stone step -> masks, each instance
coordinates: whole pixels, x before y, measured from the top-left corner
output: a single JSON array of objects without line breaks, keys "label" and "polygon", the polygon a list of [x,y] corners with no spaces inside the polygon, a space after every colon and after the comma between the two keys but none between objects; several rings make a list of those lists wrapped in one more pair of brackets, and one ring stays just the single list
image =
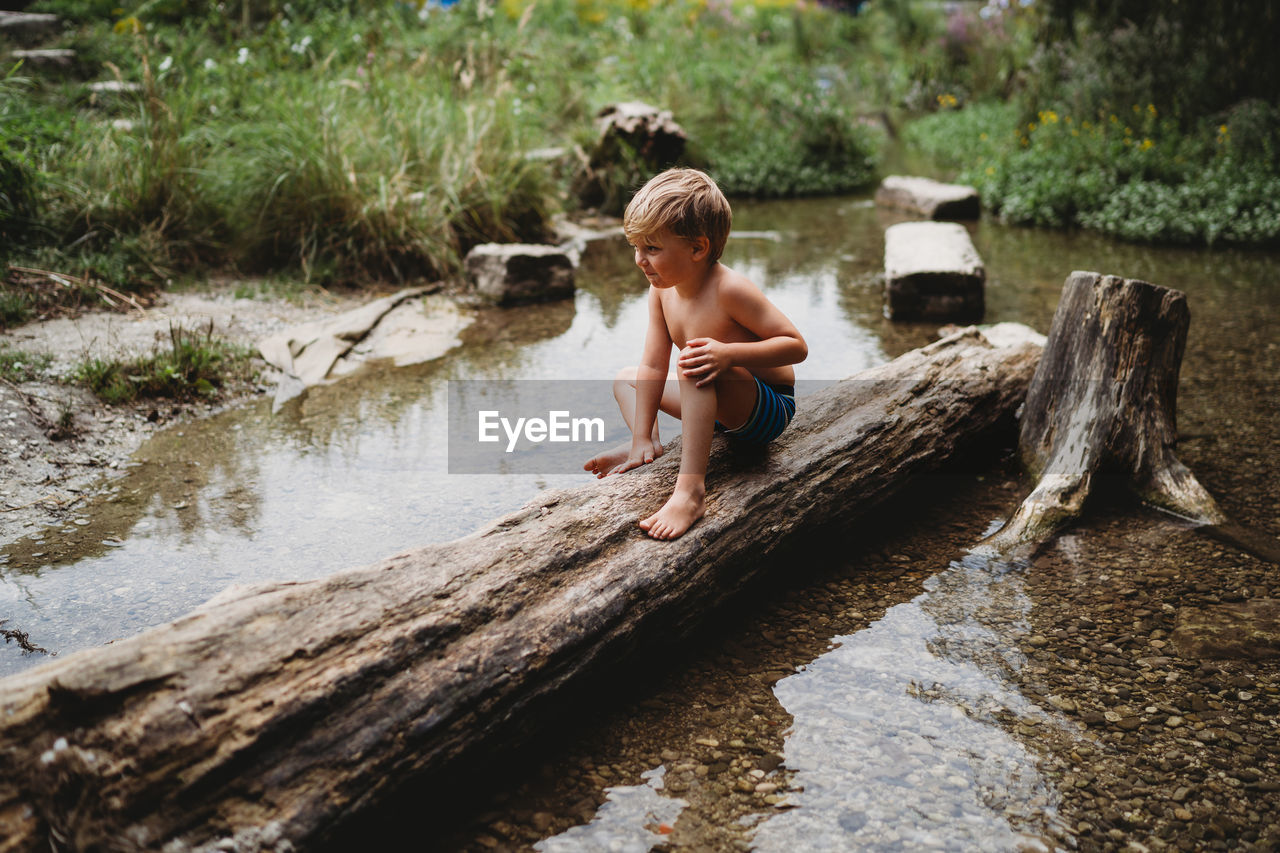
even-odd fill
[{"label": "stone step", "polygon": [[980,198],[976,189],[966,185],[942,183],[928,178],[894,175],[885,178],[876,192],[875,200],[879,205],[907,210],[934,220],[950,220],[977,219],[980,213]]},{"label": "stone step", "polygon": [[76,56],[76,51],[69,49],[31,49],[27,50],[15,50],[10,53],[11,60],[22,62],[24,68],[43,70],[68,70],[74,67]]},{"label": "stone step", "polygon": [[0,36],[21,43],[30,44],[56,33],[60,27],[60,18],[53,14],[18,12],[0,10]]},{"label": "stone step", "polygon": [[503,305],[525,302],[546,301],[572,297],[575,291],[573,262],[569,255],[559,247],[535,244],[490,244],[477,245],[468,254],[465,260],[467,278],[475,292],[492,302]]},{"label": "stone step", "polygon": [[967,231],[960,224],[935,222],[910,222],[891,226],[885,233],[885,316],[894,320],[922,320],[972,323],[981,320],[984,310],[985,267]]},{"label": "stone step", "polygon": [[143,91],[143,85],[135,82],[111,80],[89,83],[87,88],[94,94],[129,94]]}]

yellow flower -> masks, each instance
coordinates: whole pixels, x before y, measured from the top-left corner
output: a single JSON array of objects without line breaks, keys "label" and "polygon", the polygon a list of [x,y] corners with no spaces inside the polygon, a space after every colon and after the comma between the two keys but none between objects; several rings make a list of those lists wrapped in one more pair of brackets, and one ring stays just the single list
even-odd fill
[{"label": "yellow flower", "polygon": [[1142,142],[1140,147],[1142,151],[1146,151],[1153,147],[1154,145],[1153,141],[1149,138],[1144,138]]},{"label": "yellow flower", "polygon": [[988,140],[988,133],[984,132],[980,134],[980,140],[984,141]]},{"label": "yellow flower", "polygon": [[1219,135],[1226,136],[1229,132],[1229,127],[1225,124],[1219,125],[1218,131]]},{"label": "yellow flower", "polygon": [[1158,114],[1157,109],[1154,104],[1148,104],[1147,109],[1150,115],[1154,117]]},{"label": "yellow flower", "polygon": [[113,28],[114,32],[118,34],[124,34],[139,35],[144,31],[144,25],[135,15],[122,19],[116,22]]},{"label": "yellow flower", "polygon": [[994,166],[988,166],[985,171],[988,176],[994,175],[996,171]]}]

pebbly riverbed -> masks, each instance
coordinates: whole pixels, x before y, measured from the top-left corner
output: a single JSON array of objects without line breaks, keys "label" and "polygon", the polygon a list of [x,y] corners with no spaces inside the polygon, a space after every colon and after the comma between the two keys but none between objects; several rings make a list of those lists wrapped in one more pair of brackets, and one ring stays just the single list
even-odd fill
[{"label": "pebbly riverbed", "polygon": [[[1280,838],[1276,661],[1264,613],[1244,645],[1205,645],[1232,618],[1280,598],[1274,565],[1113,494],[1026,566],[985,565],[966,551],[1014,507],[1027,486],[998,445],[922,481],[882,511],[776,566],[767,585],[709,621],[694,637],[565,697],[559,726],[546,729],[522,749],[462,769],[442,784],[408,785],[399,802],[337,840],[402,848],[405,829],[434,849],[644,850],[655,849],[1271,849]],[[468,530],[559,479],[451,475],[432,442],[441,381],[461,377],[563,378],[564,365],[589,365],[603,377],[635,357],[638,290],[621,248],[588,258],[576,301],[478,321],[459,349],[434,365],[371,372],[315,393],[275,417],[257,403],[216,418],[162,431],[59,527],[37,529],[3,551],[3,617],[57,652],[110,639],[175,615],[227,583],[321,574]],[[1280,345],[1269,321],[1280,261],[1267,253],[1187,252],[1123,246],[1093,237],[1009,229],[983,221],[973,234],[989,270],[988,317],[1046,328],[1064,277],[1076,267],[1142,278],[1187,291],[1193,316],[1180,393],[1181,455],[1237,522],[1266,537],[1280,532],[1276,404]],[[878,270],[886,217],[859,199],[741,206],[735,224],[771,237],[732,243],[727,262],[753,276],[810,337],[809,379],[832,379],[933,339],[933,326],[890,324],[880,316]],[[10,648],[3,664],[19,669],[37,661]]]}]

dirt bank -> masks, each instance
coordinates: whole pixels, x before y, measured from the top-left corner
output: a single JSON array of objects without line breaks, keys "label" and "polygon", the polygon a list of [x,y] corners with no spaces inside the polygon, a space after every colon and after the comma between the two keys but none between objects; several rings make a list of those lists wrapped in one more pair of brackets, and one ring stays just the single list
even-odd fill
[{"label": "dirt bank", "polygon": [[124,313],[99,311],[35,322],[0,333],[0,349],[34,355],[33,364],[51,359],[30,381],[0,380],[0,547],[47,526],[74,522],[77,509],[110,479],[112,472],[128,465],[132,454],[154,431],[171,423],[204,417],[226,407],[240,405],[275,386],[272,368],[255,356],[256,379],[229,387],[216,399],[197,402],[147,400],[125,405],[104,405],[88,391],[64,381],[87,358],[116,359],[147,354],[169,343],[170,326],[206,330],[230,342],[252,348],[262,339],[285,328],[339,314],[378,294],[363,292],[339,295],[318,289],[262,298],[239,298],[236,293],[263,290],[230,280],[211,283],[200,292],[162,293],[151,308]]}]

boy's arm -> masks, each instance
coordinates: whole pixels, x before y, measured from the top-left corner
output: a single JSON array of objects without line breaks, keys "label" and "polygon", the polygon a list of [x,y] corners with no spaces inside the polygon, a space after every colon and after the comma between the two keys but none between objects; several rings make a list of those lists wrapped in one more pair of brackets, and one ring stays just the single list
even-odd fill
[{"label": "boy's arm", "polygon": [[730,367],[758,368],[777,367],[799,363],[808,356],[807,345],[793,323],[754,286],[747,282],[738,282],[722,288],[721,304],[733,320],[760,338],[758,341],[725,343],[709,338],[695,338],[689,340],[678,361],[678,365],[687,377],[698,377],[697,386],[701,387]]},{"label": "boy's arm", "polygon": [[656,455],[651,437],[666,379],[673,344],[665,322],[658,290],[651,287],[649,294],[649,318],[641,360],[637,368],[636,401],[631,452],[628,460],[616,469],[616,474],[653,461]]}]

